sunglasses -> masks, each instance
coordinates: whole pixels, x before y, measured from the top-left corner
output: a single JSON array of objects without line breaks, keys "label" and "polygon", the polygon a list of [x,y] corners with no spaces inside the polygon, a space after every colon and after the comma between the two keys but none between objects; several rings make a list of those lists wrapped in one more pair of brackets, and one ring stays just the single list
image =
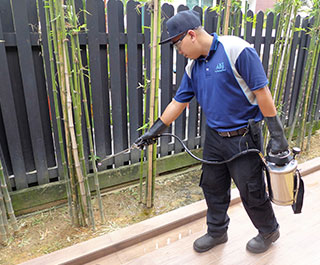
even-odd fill
[{"label": "sunglasses", "polygon": [[172,43],[174,47],[178,50],[179,50],[179,48],[180,44],[186,35],[187,35],[188,31],[187,31],[183,33],[179,39]]}]

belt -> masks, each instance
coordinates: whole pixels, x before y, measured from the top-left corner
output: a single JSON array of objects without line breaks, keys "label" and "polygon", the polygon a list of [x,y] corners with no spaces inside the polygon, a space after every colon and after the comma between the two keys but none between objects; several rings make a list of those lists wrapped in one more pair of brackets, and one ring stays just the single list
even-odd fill
[{"label": "belt", "polygon": [[223,137],[228,137],[241,136],[248,132],[248,128],[244,127],[246,128],[241,128],[237,130],[232,131],[228,131],[218,132],[219,135]]}]

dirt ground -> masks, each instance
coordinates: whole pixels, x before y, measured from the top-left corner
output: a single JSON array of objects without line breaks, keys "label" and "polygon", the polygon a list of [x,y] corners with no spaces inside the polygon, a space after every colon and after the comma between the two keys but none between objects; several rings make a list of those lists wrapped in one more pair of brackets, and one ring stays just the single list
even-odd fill
[{"label": "dirt ground", "polygon": [[[31,259],[90,239],[116,230],[129,225],[192,203],[204,198],[198,185],[200,176],[200,166],[196,166],[182,171],[158,177],[156,181],[155,198],[155,206],[151,209],[147,209],[143,204],[139,203],[138,186],[134,185],[103,194],[103,203],[106,215],[106,221],[103,225],[99,220],[99,216],[97,203],[93,200],[95,206],[96,222],[96,230],[86,227],[78,228],[72,227],[66,205],[40,212],[18,218],[19,232],[10,238],[7,246],[0,246],[0,263],[5,265],[18,264]],[[312,137],[311,150],[307,153],[305,152],[300,155],[298,159],[300,163],[304,162],[320,155],[320,130]]]}]

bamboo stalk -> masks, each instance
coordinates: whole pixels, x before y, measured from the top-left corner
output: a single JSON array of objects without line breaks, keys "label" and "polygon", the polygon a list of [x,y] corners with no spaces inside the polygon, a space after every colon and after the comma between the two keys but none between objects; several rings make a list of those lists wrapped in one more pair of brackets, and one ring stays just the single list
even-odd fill
[{"label": "bamboo stalk", "polygon": [[63,48],[64,63],[64,67],[65,71],[64,73],[66,81],[67,103],[68,126],[68,127],[70,134],[72,150],[72,153],[75,165],[75,169],[80,189],[80,195],[82,199],[82,203],[84,207],[84,209],[87,209],[87,203],[86,192],[84,184],[84,180],[83,173],[81,167],[80,160],[78,152],[78,146],[77,144],[75,131],[73,119],[72,104],[71,92],[70,91],[69,74],[67,70],[68,69],[67,64],[66,48]]},{"label": "bamboo stalk", "polygon": [[[311,113],[311,123],[309,128],[307,145],[306,146],[306,151],[309,151],[310,146],[311,138],[312,133],[315,119],[315,115],[317,110],[317,102],[319,95],[319,89],[315,89],[315,91],[312,104]],[[316,80],[317,78],[317,83],[315,84],[315,88],[319,88],[320,84],[320,70],[316,79],[316,75],[315,78]],[[318,39],[317,40],[317,50],[319,56],[320,50],[320,43]],[[319,12],[316,13],[316,17],[318,20],[319,22],[320,16],[320,10],[318,9],[319,10],[315,9]],[[320,65],[320,61],[318,59],[318,66]],[[319,30],[319,27],[318,28]]]},{"label": "bamboo stalk", "polygon": [[236,24],[234,26],[234,35],[239,36],[240,31],[238,30],[240,30],[241,14],[241,3],[242,2],[239,1],[235,2],[234,9],[234,15]]},{"label": "bamboo stalk", "polygon": [[271,78],[270,87],[272,94],[274,100],[274,98],[276,93],[274,93],[277,81],[278,81],[278,77],[277,73],[279,72],[279,64],[282,57],[282,53],[283,45],[282,46],[283,41],[283,37],[282,37],[285,25],[286,25],[286,20],[287,16],[285,14],[286,10],[285,5],[285,1],[283,1],[281,5],[281,7],[279,15],[279,20],[274,48],[272,59],[272,70],[271,74],[272,74]]},{"label": "bamboo stalk", "polygon": [[9,235],[9,226],[7,217],[7,213],[4,200],[3,194],[0,187],[0,219],[1,217],[0,223],[1,221],[0,226],[3,226],[4,232],[0,231],[0,234],[5,236]]},{"label": "bamboo stalk", "polygon": [[[284,49],[283,56],[284,58],[282,63],[280,63],[281,67],[281,73],[279,83],[278,95],[274,97],[278,100],[275,101],[276,106],[280,107],[281,103],[283,99],[283,93],[285,90],[285,84],[287,79],[288,65],[290,57],[291,49],[292,48],[294,48],[291,45],[294,33],[294,26],[295,28],[294,22],[291,26],[290,35],[288,39],[286,37],[285,51]],[[294,19],[296,16],[296,14],[294,14],[293,17]],[[290,45],[291,47],[289,49],[289,47]]]},{"label": "bamboo stalk", "polygon": [[[73,38],[75,46],[74,58],[76,58],[77,70],[77,76],[78,86],[77,92],[79,96],[78,98],[79,102],[79,109],[81,115],[81,103],[82,101],[85,112],[86,125],[88,135],[90,152],[92,159],[92,166],[94,173],[94,179],[95,183],[98,202],[99,206],[100,214],[101,221],[104,222],[103,210],[99,182],[98,178],[97,169],[94,158],[95,156],[90,123],[89,113],[87,103],[87,99],[85,87],[83,68],[84,69],[82,62],[80,46],[77,25],[78,27],[78,22],[76,18],[76,14],[74,14],[73,19],[73,25],[76,29],[73,34]],[[95,231],[95,224],[92,204],[91,201],[91,193],[89,185],[85,162],[84,155],[83,140],[81,127],[80,125],[79,132],[79,144],[82,164],[84,175],[85,185],[87,193],[88,205],[89,209],[88,210],[90,215],[92,226]],[[75,5],[74,0],[71,0],[70,3],[75,11]],[[81,95],[83,99],[81,102]]]},{"label": "bamboo stalk", "polygon": [[222,18],[221,14],[222,10],[222,1],[219,1],[218,10],[218,16],[217,27],[216,32],[217,30],[217,34],[220,34],[220,31]]},{"label": "bamboo stalk", "polygon": [[244,31],[244,40],[246,40],[246,37],[247,33],[246,35],[247,29],[247,14],[249,5],[247,0],[245,2],[244,16],[243,14],[244,18],[243,21],[244,25],[243,23]]},{"label": "bamboo stalk", "polygon": [[[88,212],[93,229],[95,230],[95,225],[92,206],[91,205],[91,199],[90,190],[87,178],[85,160],[84,156],[83,139],[82,135],[81,114],[81,101],[80,97],[81,93],[80,91],[79,62],[77,47],[77,42],[79,42],[76,31],[77,31],[77,23],[75,20],[75,16],[74,11],[69,9],[69,13],[70,17],[68,22],[70,26],[70,35],[71,45],[72,61],[73,63],[71,68],[70,62],[68,60],[68,72],[72,74],[72,78],[70,82],[71,87],[70,88],[71,93],[72,103],[75,125],[76,137],[76,141],[78,149],[79,159],[81,165],[84,182],[84,186],[86,191],[86,198],[87,208],[84,212]],[[68,2],[68,8],[72,7],[72,3]]]},{"label": "bamboo stalk", "polygon": [[68,49],[68,39],[66,38],[66,31],[65,17],[64,13],[62,9],[63,0],[61,0],[61,3],[58,7],[61,11],[60,21],[62,30],[62,36],[65,36],[65,37],[62,41],[62,55],[61,53],[64,69],[65,82],[66,104],[66,116],[68,117],[67,128],[69,132],[70,142],[70,159],[72,155],[72,159],[74,164],[74,170],[77,181],[73,183],[79,188],[80,197],[76,199],[79,204],[78,207],[80,209],[81,215],[80,214],[81,219],[79,220],[81,225],[86,225],[88,216],[88,200],[90,200],[90,196],[88,199],[88,194],[86,191],[84,173],[80,162],[81,158],[79,154],[79,150],[77,140],[74,124],[75,124],[74,119],[76,120],[76,125],[81,127],[81,123],[79,121],[79,108],[76,108],[76,114],[74,117],[73,106],[74,101],[74,105],[78,106],[77,102],[79,101],[75,96],[73,102],[71,93],[73,93],[74,85],[72,81],[72,77]]},{"label": "bamboo stalk", "polygon": [[12,205],[11,198],[9,193],[7,187],[4,174],[3,171],[3,167],[1,161],[0,162],[0,179],[1,187],[5,203],[8,215],[10,219],[11,224],[14,230],[14,232],[17,232],[19,229],[17,223],[17,222]]},{"label": "bamboo stalk", "polygon": [[[159,115],[158,111],[159,103],[159,82],[160,62],[160,45],[157,44],[161,41],[160,40],[161,32],[161,8],[159,8],[161,5],[159,0],[158,5],[157,25],[156,30],[157,28],[156,41],[156,45],[157,43],[156,49],[156,53],[155,70],[155,77],[156,75],[155,82],[155,96],[154,119],[156,119]],[[153,156],[152,161],[153,159],[152,180],[152,193],[151,200],[152,200],[151,204],[153,205],[154,203],[155,183],[156,175],[157,167],[156,169],[157,163],[156,164],[157,154],[157,145],[155,142],[153,150]]]},{"label": "bamboo stalk", "polygon": [[228,34],[229,23],[230,13],[231,4],[231,0],[227,0],[226,5],[226,7],[224,17],[225,17],[224,22],[224,27],[223,34],[226,35]]},{"label": "bamboo stalk", "polygon": [[6,245],[8,239],[7,234],[7,233],[4,222],[3,217],[3,213],[0,207],[0,244],[2,245]]},{"label": "bamboo stalk", "polygon": [[[159,2],[158,0],[154,0],[153,5],[153,25],[152,30],[153,28],[152,39],[152,63],[151,67],[152,73],[151,77],[150,104],[149,122],[150,126],[152,126],[154,122],[155,101],[156,77],[157,73],[156,69],[157,49],[157,45],[158,23],[158,12],[159,12],[158,8]],[[152,187],[153,179],[152,181],[153,175],[153,153],[154,145],[150,145],[148,149],[148,184],[147,203],[147,207],[152,207]]]},{"label": "bamboo stalk", "polygon": [[[75,226],[79,226],[80,222],[79,217],[79,209],[77,201],[77,193],[75,184],[72,155],[70,143],[70,138],[68,128],[68,117],[66,107],[66,93],[65,84],[66,84],[64,72],[63,55],[63,41],[65,37],[65,33],[64,20],[61,24],[62,11],[61,4],[58,0],[50,0],[50,6],[52,6],[51,18],[53,22],[53,26],[57,29],[53,31],[56,60],[57,65],[60,88],[60,97],[62,108],[63,115],[66,146],[67,153],[68,167],[70,181],[72,200],[72,209],[73,213],[71,217],[73,217],[72,222]],[[53,17],[53,12],[55,13]]]},{"label": "bamboo stalk", "polygon": [[[281,85],[281,79],[285,79],[284,68],[283,70],[284,59],[288,57],[287,54],[288,45],[289,37],[289,33],[291,29],[290,25],[290,21],[293,13],[294,13],[294,9],[293,5],[289,5],[288,7],[290,11],[289,12],[289,16],[287,17],[283,31],[286,32],[284,36],[285,40],[284,43],[281,48],[279,60],[279,65],[277,69],[280,69],[280,71],[277,71],[276,82],[273,92],[273,99],[276,104],[280,101],[279,96],[279,94],[283,88],[283,87],[279,86]],[[277,91],[279,90],[280,92]]]},{"label": "bamboo stalk", "polygon": [[[64,145],[61,124],[61,119],[59,107],[58,94],[56,83],[55,74],[55,70],[54,72],[55,67],[54,63],[53,50],[52,41],[55,41],[54,46],[57,46],[56,41],[56,29],[54,20],[51,25],[52,27],[52,32],[50,26],[50,20],[53,20],[54,16],[53,11],[53,4],[49,4],[49,8],[45,8],[45,12],[47,32],[48,44],[49,56],[51,75],[51,79],[53,94],[54,106],[55,110],[57,127],[61,158],[63,169],[67,195],[68,203],[69,214],[73,223],[72,199],[71,194],[70,179],[68,175],[68,171]],[[52,34],[52,40],[50,37],[50,31]],[[57,74],[60,75],[60,73]],[[59,72],[59,68],[58,69]]]},{"label": "bamboo stalk", "polygon": [[[79,65],[80,77],[80,85],[82,89],[82,96],[83,100],[82,100],[84,108],[85,114],[86,125],[88,136],[89,142],[89,146],[91,158],[91,163],[94,175],[94,180],[96,193],[99,207],[100,215],[101,222],[104,223],[105,221],[104,213],[101,195],[98,175],[98,171],[95,160],[95,151],[93,141],[93,137],[91,127],[89,111],[88,106],[88,102],[85,87],[84,77],[82,61],[80,51],[80,46],[78,36],[77,34],[77,42],[76,40],[77,48],[77,53]],[[86,15],[84,12],[85,22],[86,24]],[[89,77],[90,75],[90,68],[88,68],[89,70]],[[89,55],[88,51],[88,47],[87,50],[87,55]],[[90,92],[91,90],[91,85],[89,88]],[[75,6],[74,1],[73,2],[73,6]],[[85,7],[85,2],[84,4],[84,9]],[[89,64],[89,59],[88,62]]]},{"label": "bamboo stalk", "polygon": [[[61,100],[63,107],[65,123],[64,122],[65,127],[67,148],[67,155],[69,163],[69,168],[71,181],[71,185],[73,196],[73,200],[75,204],[75,209],[77,212],[76,225],[82,224],[85,225],[86,221],[87,213],[86,215],[87,206],[84,186],[83,182],[83,178],[80,165],[74,128],[73,122],[72,103],[70,92],[70,77],[68,65],[69,61],[68,50],[68,46],[66,41],[65,22],[65,18],[63,8],[63,0],[59,1],[55,1],[57,13],[57,18],[59,22],[59,29],[58,33],[59,39],[58,38],[59,50],[58,52],[59,56],[59,61],[61,69],[61,88],[62,86]],[[81,198],[78,200],[77,193],[77,189],[76,185],[78,186]],[[75,181],[75,177],[77,177],[77,182]],[[80,214],[78,211],[80,208]]]}]

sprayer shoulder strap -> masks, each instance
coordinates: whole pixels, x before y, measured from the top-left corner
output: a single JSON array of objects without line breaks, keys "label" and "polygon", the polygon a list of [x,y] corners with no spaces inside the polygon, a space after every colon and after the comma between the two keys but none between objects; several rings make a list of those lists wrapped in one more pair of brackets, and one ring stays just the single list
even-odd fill
[{"label": "sprayer shoulder strap", "polygon": [[292,205],[292,207],[294,214],[302,213],[301,212],[303,204],[304,194],[304,183],[303,181],[300,173],[299,170],[296,170],[295,179],[296,177],[295,184],[296,184],[298,180],[297,178],[299,178],[300,183],[299,188],[296,192],[298,193],[297,196],[296,202]]}]

